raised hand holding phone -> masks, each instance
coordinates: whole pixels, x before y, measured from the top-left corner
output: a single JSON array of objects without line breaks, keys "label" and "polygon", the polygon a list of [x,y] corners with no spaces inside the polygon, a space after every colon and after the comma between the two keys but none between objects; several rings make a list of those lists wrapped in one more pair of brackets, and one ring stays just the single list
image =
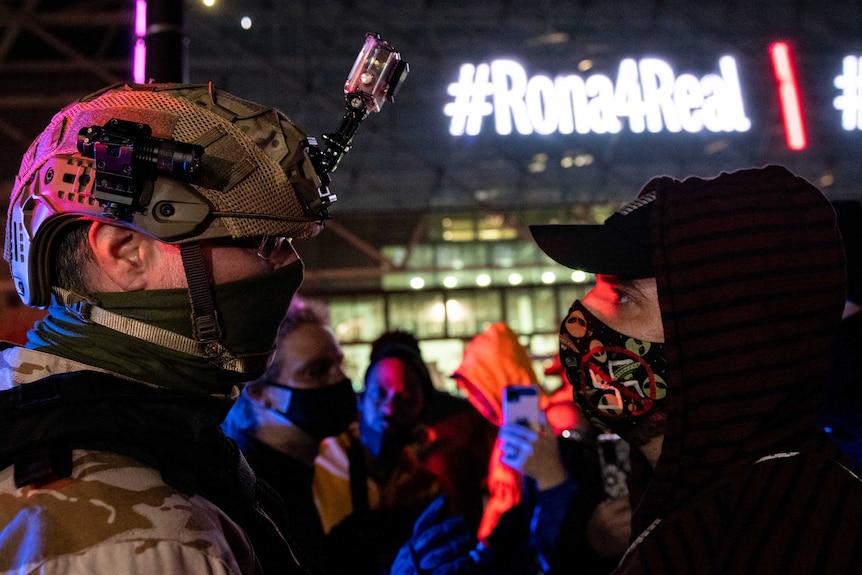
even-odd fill
[{"label": "raised hand holding phone", "polygon": [[532,443],[535,441],[540,420],[539,389],[537,385],[508,385],[503,390],[502,412],[503,416],[503,423],[498,434],[502,452],[501,461],[506,465],[520,472],[526,458],[532,451]]},{"label": "raised hand holding phone", "polygon": [[539,405],[540,391],[538,385],[509,385],[504,388],[503,399],[503,424],[518,424],[527,427],[539,424],[541,411]]},{"label": "raised hand holding phone", "polygon": [[561,461],[557,439],[552,429],[544,420],[544,415],[539,405],[540,389],[535,385],[511,385],[504,388],[503,400],[503,424],[498,433],[502,453],[501,462],[515,470],[535,479],[538,488],[542,490],[556,486],[565,481],[566,473]]}]

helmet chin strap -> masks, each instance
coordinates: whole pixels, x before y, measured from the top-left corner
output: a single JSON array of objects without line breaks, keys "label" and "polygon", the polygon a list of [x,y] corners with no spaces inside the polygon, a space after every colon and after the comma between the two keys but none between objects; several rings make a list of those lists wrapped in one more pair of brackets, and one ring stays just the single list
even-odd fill
[{"label": "helmet chin strap", "polygon": [[216,308],[213,300],[208,270],[203,259],[200,242],[181,243],[180,251],[185,274],[187,279],[191,310],[194,337],[211,352],[217,355],[209,357],[210,361],[221,367],[221,363],[227,359],[231,361],[241,361],[247,368],[254,368],[259,371],[264,370],[269,354],[258,354],[238,358],[222,344],[222,332]]},{"label": "helmet chin strap", "polygon": [[221,342],[221,330],[212,296],[208,274],[203,260],[201,247],[199,242],[181,243],[180,249],[184,270],[188,285],[188,290],[192,314],[193,331],[195,339],[205,343]]}]

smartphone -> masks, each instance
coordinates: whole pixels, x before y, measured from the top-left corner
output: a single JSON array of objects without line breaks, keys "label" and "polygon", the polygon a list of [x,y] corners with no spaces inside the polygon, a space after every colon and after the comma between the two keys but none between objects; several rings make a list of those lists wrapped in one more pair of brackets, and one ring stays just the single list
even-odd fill
[{"label": "smartphone", "polygon": [[539,388],[535,385],[507,385],[503,391],[503,403],[502,407],[503,415],[503,423],[515,423],[529,427],[532,424],[538,424],[540,421]]},{"label": "smartphone", "polygon": [[609,498],[616,499],[628,496],[627,480],[630,474],[629,445],[616,434],[607,433],[598,435],[597,440],[598,455],[602,480],[605,493]]}]

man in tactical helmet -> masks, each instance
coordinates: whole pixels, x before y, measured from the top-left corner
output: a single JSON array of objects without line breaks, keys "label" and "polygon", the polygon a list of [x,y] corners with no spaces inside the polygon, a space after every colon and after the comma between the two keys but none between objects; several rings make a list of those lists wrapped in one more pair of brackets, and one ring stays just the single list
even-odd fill
[{"label": "man in tactical helmet", "polygon": [[61,110],[27,151],[12,190],[4,247],[17,291],[27,305],[47,308],[47,316],[29,332],[26,347],[3,346],[0,374],[0,572],[85,573],[259,573],[274,565],[281,572],[310,572],[299,552],[276,526],[282,518],[236,448],[218,429],[241,384],[262,375],[280,321],[302,279],[303,267],[290,241],[319,233],[329,200],[326,175],[314,160],[315,144],[282,113],[205,85],[151,84],[114,86],[85,97]]}]

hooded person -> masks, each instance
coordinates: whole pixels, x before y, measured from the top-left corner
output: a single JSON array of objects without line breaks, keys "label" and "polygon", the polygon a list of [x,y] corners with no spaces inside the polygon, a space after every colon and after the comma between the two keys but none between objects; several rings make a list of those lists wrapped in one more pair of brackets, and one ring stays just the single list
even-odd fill
[{"label": "hooded person", "polygon": [[[497,322],[489,325],[482,333],[474,337],[466,347],[460,363],[452,376],[458,386],[465,394],[468,400],[496,429],[503,424],[502,409],[502,399],[506,386],[513,384],[538,385],[538,379],[526,348],[519,342],[517,334],[504,322]],[[497,525],[501,516],[520,502],[523,478],[520,472],[502,462],[503,454],[499,440],[495,440],[489,463],[487,484],[489,495],[476,536],[483,541],[488,538]],[[541,402],[548,401],[543,389],[539,387]]]},{"label": "hooded person", "polygon": [[209,85],[149,84],[112,86],[79,99],[60,111],[26,152],[11,192],[4,254],[20,297],[28,306],[47,307],[47,314],[29,333],[25,347],[3,345],[0,384],[0,558],[0,571],[61,573],[202,572],[256,573],[268,566],[293,572],[302,570],[302,554],[273,524],[281,509],[260,488],[237,448],[217,429],[243,382],[263,374],[279,323],[301,281],[304,267],[291,245],[291,238],[311,238],[321,230],[328,202],[327,174],[317,171],[307,136],[280,111],[239,98]]},{"label": "hooded person", "polygon": [[596,286],[581,300],[574,303],[560,330],[560,353],[579,404],[594,424],[619,434],[633,446],[631,487],[633,542],[614,573],[856,573],[862,563],[862,483],[855,467],[817,426],[825,372],[845,301],[844,260],[833,208],[818,189],[781,166],[724,173],[712,179],[659,177],[648,182],[637,199],[601,224],[530,226],[539,248],[562,265],[596,274]]}]

